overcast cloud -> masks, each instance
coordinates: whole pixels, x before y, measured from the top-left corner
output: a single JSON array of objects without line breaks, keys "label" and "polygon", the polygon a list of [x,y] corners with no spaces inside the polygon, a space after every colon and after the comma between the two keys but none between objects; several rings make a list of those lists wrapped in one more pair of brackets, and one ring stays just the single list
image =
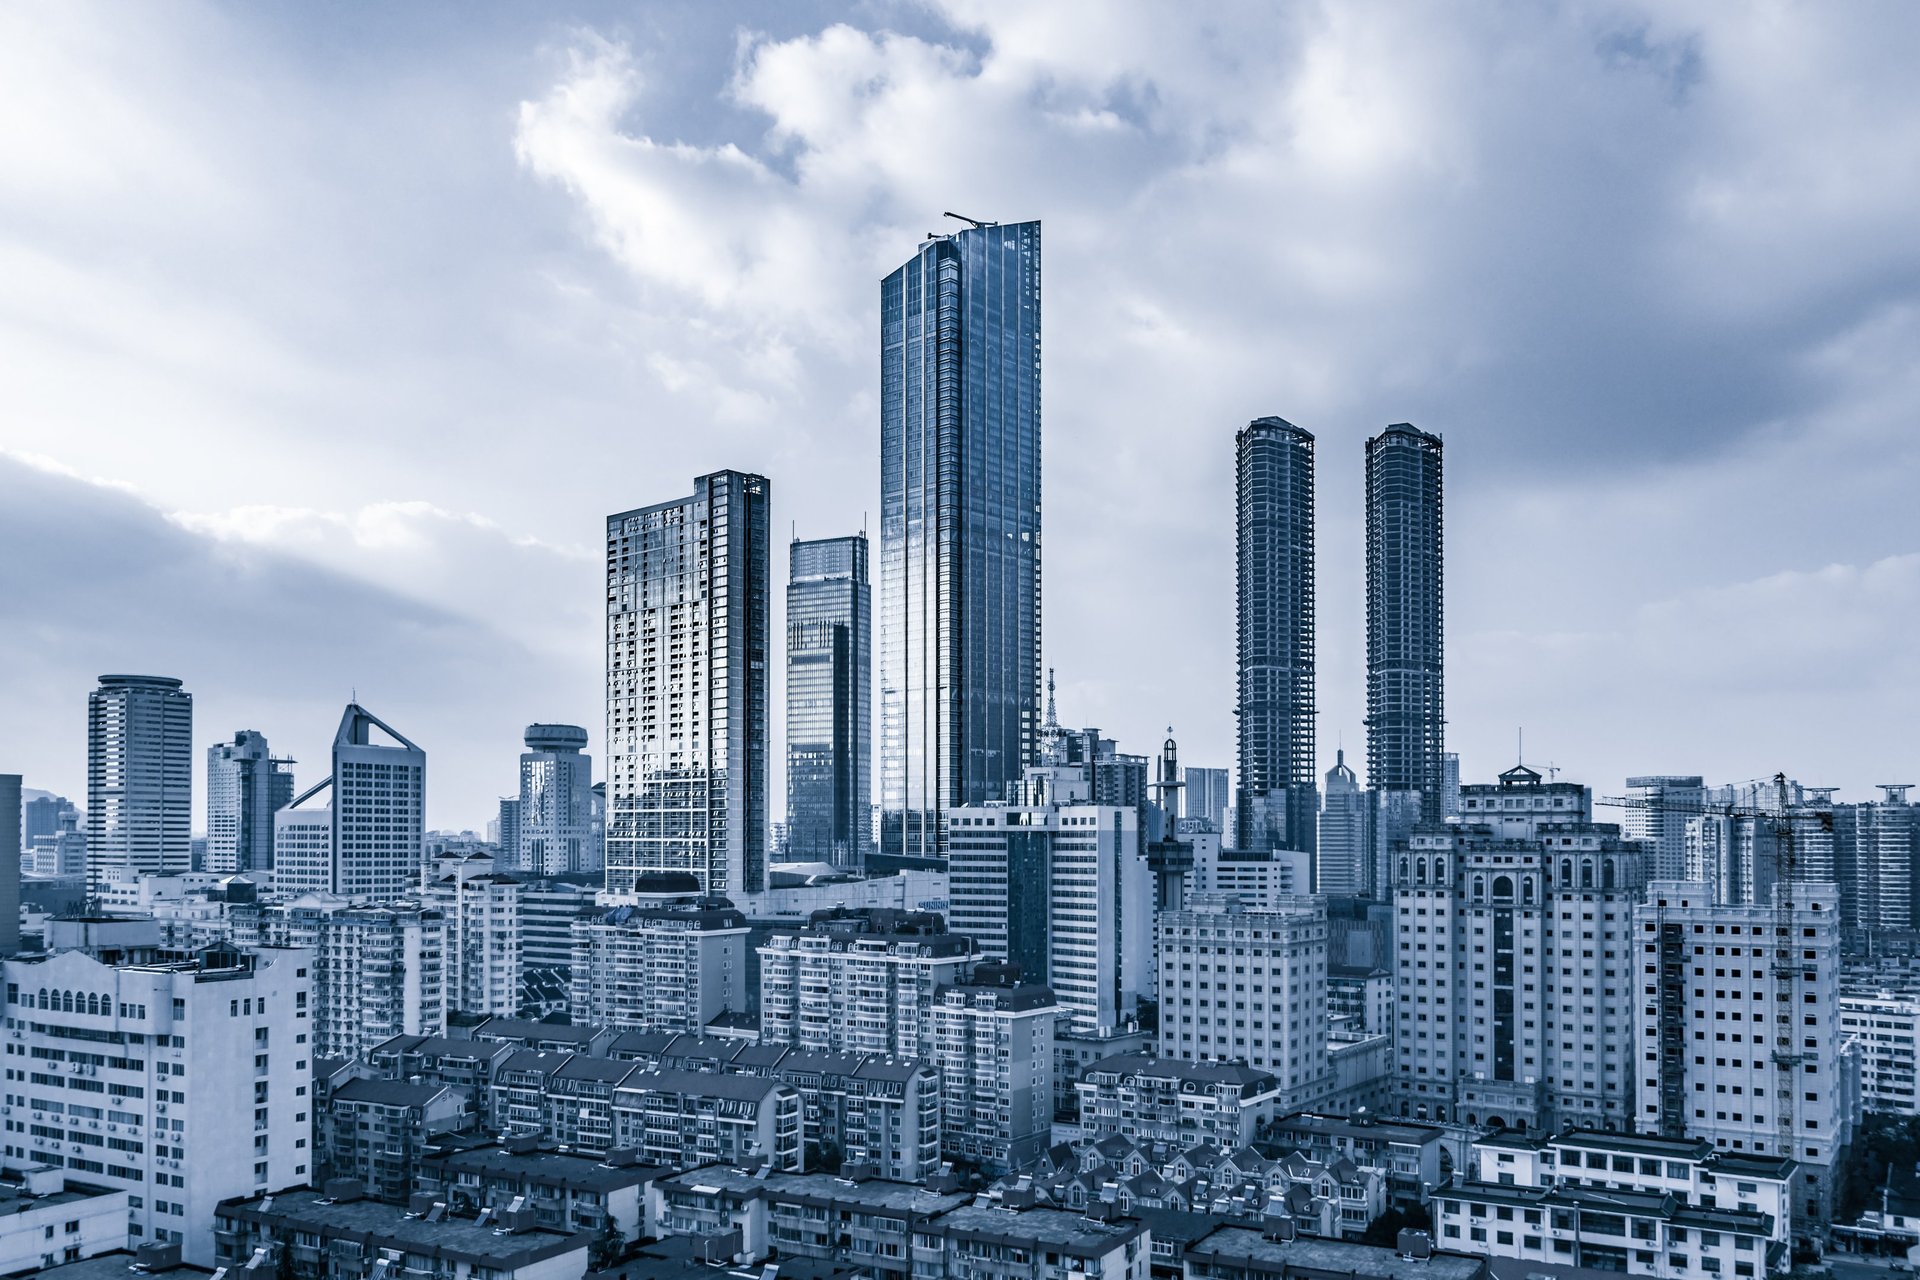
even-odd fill
[{"label": "overcast cloud", "polygon": [[1505,768],[1524,724],[1530,759],[1612,793],[1630,771],[1701,772],[1721,781],[1783,770],[1861,799],[1877,781],[1917,781],[1920,435],[1920,86],[1909,66],[1920,14],[1904,4],[1235,5],[993,4],[342,7],[18,4],[0,9],[0,496],[7,617],[0,765],[47,789],[84,793],[84,695],[102,670],[155,670],[189,681],[200,746],[248,726],[300,757],[310,782],[349,691],[430,751],[430,823],[476,826],[511,782],[520,726],[536,718],[600,725],[600,523],[607,512],[685,494],[697,472],[735,466],[772,477],[777,528],[817,537],[855,530],[877,507],[876,282],[951,211],[1045,222],[1045,645],[1064,715],[1148,752],[1171,721],[1192,764],[1232,760],[1232,434],[1251,417],[1277,412],[1319,436],[1321,762],[1362,746],[1361,441],[1406,419],[1447,439],[1449,738],[1471,780]]}]

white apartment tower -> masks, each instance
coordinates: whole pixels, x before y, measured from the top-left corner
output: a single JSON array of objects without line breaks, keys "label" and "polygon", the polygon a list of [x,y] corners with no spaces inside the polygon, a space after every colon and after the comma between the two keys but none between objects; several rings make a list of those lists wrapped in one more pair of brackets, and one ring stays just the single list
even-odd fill
[{"label": "white apartment tower", "polygon": [[192,695],[183,689],[181,680],[167,677],[113,674],[102,676],[88,703],[88,800],[86,812],[87,865],[90,896],[109,870],[156,874],[180,873],[191,869]]},{"label": "white apartment tower", "polygon": [[570,1012],[575,1025],[700,1033],[720,1014],[747,1009],[745,978],[748,923],[727,899],[696,899],[658,907],[624,906],[573,921]]},{"label": "white apartment tower", "polygon": [[1395,859],[1396,998],[1394,1095],[1401,1112],[1417,1118],[1536,1131],[1557,1126],[1626,1127],[1634,1117],[1632,912],[1646,883],[1643,854],[1611,825],[1587,823],[1583,787],[1542,782],[1538,773],[1516,766],[1494,787],[1463,787],[1463,823],[1419,826]]},{"label": "white apartment tower", "polygon": [[233,909],[234,939],[238,944],[298,948],[313,952],[313,1048],[321,1056],[354,1057],[397,1035],[438,1035],[444,1031],[447,1000],[445,982],[446,921],[440,911],[406,902],[383,905],[360,905],[340,896],[311,894],[288,901]]},{"label": "white apartment tower", "polygon": [[126,947],[110,963],[81,948],[10,960],[4,963],[7,1033],[4,1055],[4,1163],[10,1168],[50,1163],[79,1180],[128,1192],[129,1232],[136,1244],[179,1241],[187,1264],[212,1266],[214,1208],[223,1198],[254,1195],[311,1181],[311,1022],[312,953],[299,950],[209,949],[190,959],[163,958],[152,947]]},{"label": "white apartment tower", "polygon": [[589,738],[585,729],[574,725],[536,724],[527,726],[519,768],[520,788],[511,834],[506,828],[503,806],[502,840],[512,837],[517,869],[537,876],[600,870],[604,852],[592,840],[592,792],[591,757],[583,752]]},{"label": "white apartment tower", "polygon": [[769,482],[762,476],[725,470],[697,478],[693,495],[607,517],[607,757],[606,884],[611,893],[628,892],[642,873],[690,871],[709,895],[759,891],[766,886],[769,646]]},{"label": "white apartment tower", "polygon": [[494,859],[484,853],[441,856],[423,895],[424,905],[439,910],[445,921],[444,982],[448,1011],[510,1016],[518,1012],[520,999],[522,925],[521,906],[525,886],[513,877],[496,873]]},{"label": "white apartment tower", "polygon": [[1717,904],[1705,883],[1665,881],[1648,885],[1645,902],[1635,911],[1637,1071],[1636,1127],[1674,1136],[1702,1137],[1727,1152],[1789,1157],[1801,1163],[1795,1189],[1796,1219],[1822,1221],[1832,1213],[1836,1171],[1843,1165],[1860,1105],[1859,1049],[1843,1038],[1839,995],[1840,933],[1838,890],[1833,884],[1779,884],[1768,904]]},{"label": "white apartment tower", "polygon": [[926,1058],[932,1056],[932,1012],[939,989],[965,981],[978,956],[972,938],[947,932],[941,917],[934,913],[845,908],[816,911],[803,929],[775,931],[760,948],[760,1042],[812,1049]]},{"label": "white apartment tower", "polygon": [[1019,983],[1011,966],[978,965],[973,981],[944,988],[937,995],[932,1014],[933,1064],[942,1073],[942,1155],[971,1160],[990,1172],[1002,1172],[1031,1163],[1050,1145],[1053,1109],[1056,1017],[1063,1011],[1046,986]]},{"label": "white apartment tower", "polygon": [[1283,1112],[1317,1106],[1331,1087],[1328,1053],[1327,915],[1324,897],[1304,896],[1276,901],[1267,909],[1250,909],[1232,895],[1192,894],[1185,910],[1160,913],[1157,919],[1160,992],[1158,1053],[1168,1059],[1243,1063],[1276,1077]]}]

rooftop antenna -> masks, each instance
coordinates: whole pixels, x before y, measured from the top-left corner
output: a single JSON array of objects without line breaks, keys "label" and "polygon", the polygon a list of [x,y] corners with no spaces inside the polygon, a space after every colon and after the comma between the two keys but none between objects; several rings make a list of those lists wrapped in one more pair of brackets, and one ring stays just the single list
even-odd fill
[{"label": "rooftop antenna", "polygon": [[1524,765],[1524,728],[1521,726],[1516,728],[1517,742],[1517,763]]},{"label": "rooftop antenna", "polygon": [[1000,225],[997,221],[988,221],[976,219],[950,211],[945,211],[942,216],[968,223],[976,229]]}]

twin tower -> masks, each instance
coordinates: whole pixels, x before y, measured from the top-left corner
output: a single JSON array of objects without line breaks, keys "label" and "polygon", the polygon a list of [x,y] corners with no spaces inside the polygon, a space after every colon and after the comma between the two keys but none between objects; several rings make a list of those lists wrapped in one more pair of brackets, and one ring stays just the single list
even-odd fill
[{"label": "twin tower", "polygon": [[[1234,843],[1242,849],[1316,849],[1315,443],[1312,434],[1276,416],[1254,421],[1237,436],[1237,607],[1239,748]],[[1423,821],[1441,820],[1444,735],[1442,441],[1407,424],[1394,424],[1366,442],[1367,784],[1378,791],[1419,791]]]}]

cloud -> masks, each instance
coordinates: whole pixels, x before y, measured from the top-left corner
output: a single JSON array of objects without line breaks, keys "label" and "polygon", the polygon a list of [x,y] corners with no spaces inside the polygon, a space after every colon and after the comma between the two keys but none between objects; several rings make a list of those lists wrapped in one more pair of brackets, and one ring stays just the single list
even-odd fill
[{"label": "cloud", "polygon": [[[301,761],[300,778],[318,781],[340,709],[353,693],[429,750],[429,822],[462,825],[484,819],[493,797],[512,786],[522,726],[536,720],[597,720],[597,667],[574,646],[565,657],[534,649],[497,625],[516,613],[511,599],[468,600],[463,609],[444,608],[311,563],[249,538],[215,538],[170,519],[134,495],[0,455],[0,538],[17,551],[0,561],[0,586],[15,622],[0,633],[0,660],[15,707],[0,727],[0,766],[84,802],[86,694],[102,671],[131,670],[179,676],[195,696],[196,778],[207,746],[244,727],[258,729]],[[195,826],[203,824],[204,790],[196,789]]]}]

